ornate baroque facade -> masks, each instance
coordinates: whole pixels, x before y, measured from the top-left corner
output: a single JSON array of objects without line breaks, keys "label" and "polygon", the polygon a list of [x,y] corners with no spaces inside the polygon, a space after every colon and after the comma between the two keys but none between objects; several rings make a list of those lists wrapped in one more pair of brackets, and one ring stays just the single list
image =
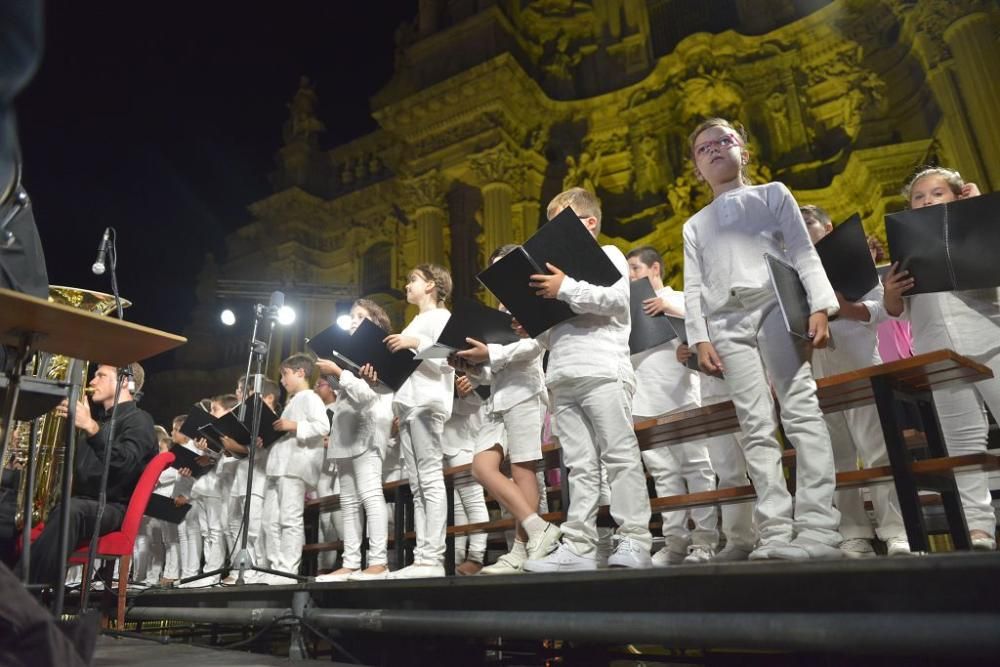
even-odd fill
[{"label": "ornate baroque facade", "polygon": [[402,286],[409,268],[423,261],[441,262],[452,269],[458,296],[480,295],[474,276],[495,246],[527,238],[543,220],[544,202],[568,185],[582,185],[603,199],[605,241],[626,249],[648,243],[665,253],[667,280],[680,289],[682,223],[709,200],[709,192],[694,179],[686,145],[688,133],[701,118],[714,115],[741,120],[751,133],[752,178],[786,182],[800,202],[822,205],[837,221],[859,211],[868,231],[882,235],[882,215],[901,206],[899,187],[918,165],[937,162],[955,167],[986,191],[1000,188],[1000,87],[997,76],[999,11],[990,0],[704,0],[696,4],[673,0],[420,0],[417,20],[398,29],[395,74],[371,102],[378,129],[345,145],[324,149],[315,86],[304,77],[291,103],[273,179],[274,194],[249,206],[253,221],[230,236],[224,261],[210,261],[200,280],[198,311],[177,364],[185,369],[159,375],[159,390],[184,397],[174,409],[209,391],[229,389],[244,360],[246,332],[226,337],[216,323],[222,302],[265,300],[272,289],[283,289],[301,314],[296,326],[277,333],[272,360],[301,348],[305,337],[322,328],[357,295],[367,295],[387,305],[397,327],[403,324]]}]

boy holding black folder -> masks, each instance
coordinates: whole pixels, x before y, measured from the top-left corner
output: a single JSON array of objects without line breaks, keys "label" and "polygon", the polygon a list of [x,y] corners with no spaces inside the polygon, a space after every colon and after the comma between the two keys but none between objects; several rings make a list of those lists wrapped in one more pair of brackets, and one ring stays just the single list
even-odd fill
[{"label": "boy holding black folder", "polygon": [[[650,507],[637,439],[632,427],[631,404],[636,382],[629,355],[630,312],[628,264],[620,249],[606,245],[602,249],[622,277],[608,288],[572,278],[548,263],[548,274],[531,275],[531,285],[541,297],[566,302],[577,316],[553,326],[542,338],[550,353],[546,379],[553,400],[554,429],[558,433],[566,466],[571,500],[558,547],[545,557],[526,560],[525,571],[546,572],[597,569],[597,533],[596,520],[600,491],[600,472],[603,465],[610,484],[610,513],[619,526],[609,566],[650,567],[651,536],[649,531]],[[550,220],[567,208],[571,208],[595,240],[600,232],[601,204],[593,194],[581,188],[573,188],[557,195],[548,205],[547,215]]]},{"label": "boy holding black folder", "polygon": [[[699,380],[698,373],[678,363],[676,357],[678,342],[676,338],[631,356],[637,383],[633,404],[633,422],[639,422],[678,410],[696,406],[699,402]],[[643,461],[653,478],[657,495],[667,496],[716,490],[716,480],[705,441],[697,440],[667,447],[659,447],[641,452]],[[652,557],[652,564],[658,567],[687,563],[702,563],[711,559],[718,543],[717,512],[714,505],[683,511],[668,511],[661,514],[665,546]],[[659,252],[648,245],[632,249],[627,256],[631,281],[649,281],[656,295],[644,301],[642,317],[654,317],[666,314],[682,318],[684,314],[683,293],[664,285],[662,279],[663,260]],[[688,527],[689,513],[695,527],[692,532]]]},{"label": "boy holding black folder", "polygon": [[[178,526],[178,539],[180,551],[180,578],[184,579],[197,575],[201,566],[202,541],[199,520],[202,504],[192,499],[192,488],[197,478],[189,467],[181,467],[178,471],[178,476],[174,489],[174,501],[177,506],[191,505],[183,520]],[[173,443],[172,450],[176,452],[181,449],[196,455],[195,466],[200,458],[206,464],[210,461],[181,430],[188,415],[179,415],[173,419],[171,437]]]},{"label": "boy holding black folder", "polygon": [[[984,410],[984,403],[997,418],[1000,414],[1000,291],[997,287],[949,292],[922,293],[907,297],[906,292],[918,285],[908,272],[899,270],[899,258],[890,246],[895,262],[885,280],[885,306],[890,317],[908,319],[912,327],[914,352],[921,354],[946,347],[974,359],[992,370],[995,377],[972,384],[955,385],[933,390],[934,403],[948,451],[952,456],[985,452],[987,447],[988,425]],[[992,504],[987,471],[969,471],[955,476],[974,550],[996,551],[996,517]],[[902,192],[911,209],[946,204],[980,195],[975,183],[965,183],[957,171],[938,167],[923,169],[913,177]]]},{"label": "boy holding black folder", "polygon": [[[845,297],[839,284],[832,283],[840,306],[839,317],[830,322],[830,332],[837,346],[814,350],[812,358],[813,373],[816,379],[883,363],[878,351],[877,326],[887,317],[883,303],[883,287],[875,276],[873,287],[855,303]],[[824,415],[833,447],[834,461],[838,472],[857,470],[859,456],[866,468],[888,465],[889,459],[877,410],[874,404]],[[871,522],[864,508],[862,489],[843,489],[835,492],[834,501],[841,514],[840,532],[843,538],[839,549],[849,558],[871,557],[876,554],[870,542],[874,535]],[[904,555],[910,552],[896,492],[892,485],[877,485],[870,488],[877,525],[877,534],[885,543],[888,555]],[[838,242],[847,245],[851,240],[847,237],[828,236],[834,229],[829,216],[823,209],[813,205],[805,205],[800,207],[809,235],[825,263],[829,261],[821,251],[827,243]],[[871,255],[863,231],[845,230],[855,232],[852,244],[838,254],[847,255],[858,274]]]}]

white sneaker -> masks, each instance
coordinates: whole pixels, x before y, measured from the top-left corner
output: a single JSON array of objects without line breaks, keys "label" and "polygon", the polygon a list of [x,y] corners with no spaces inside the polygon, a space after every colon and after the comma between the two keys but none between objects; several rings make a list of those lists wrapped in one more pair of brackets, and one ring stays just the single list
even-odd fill
[{"label": "white sneaker", "polygon": [[871,558],[877,555],[871,543],[868,539],[860,538],[850,538],[844,540],[840,543],[839,548],[844,555],[848,558],[854,559]]},{"label": "white sneaker", "polygon": [[560,542],[557,549],[544,558],[538,559],[529,559],[524,562],[523,569],[529,572],[555,572],[578,571],[596,570],[598,566],[596,558],[580,556],[565,544]]},{"label": "white sneaker", "polygon": [[971,531],[970,537],[971,547],[972,551],[986,551],[988,552],[997,550],[997,542],[995,538],[989,535],[986,531],[980,530]]},{"label": "white sneaker", "polygon": [[276,574],[262,573],[260,581],[258,583],[275,586],[290,585],[294,585],[300,583],[297,579]]},{"label": "white sneaker", "polygon": [[642,546],[633,539],[629,537],[621,537],[615,536],[615,542],[614,549],[608,559],[608,567],[619,567],[637,569],[645,569],[653,567],[648,549]]},{"label": "white sneaker", "polygon": [[684,564],[700,564],[710,562],[713,558],[713,549],[707,545],[696,544],[689,547],[688,554],[683,561]]},{"label": "white sneaker", "polygon": [[712,562],[734,562],[747,561],[753,549],[736,544],[728,544],[712,558]]},{"label": "white sneaker", "polygon": [[520,574],[524,572],[523,565],[526,559],[525,557],[516,555],[512,552],[500,556],[494,564],[484,567],[479,571],[479,575],[485,575],[489,576],[493,575]]},{"label": "white sneaker", "polygon": [[903,556],[912,554],[907,537],[905,535],[901,536],[892,537],[886,540],[887,556]]},{"label": "white sneaker", "polygon": [[360,570],[352,570],[342,573],[337,573],[333,572],[317,576],[314,578],[314,582],[318,583],[341,582],[348,581],[352,574],[353,575]]},{"label": "white sneaker", "polygon": [[416,564],[416,563],[390,573],[387,577],[389,579],[413,579],[422,578],[445,577],[446,573],[442,564]]},{"label": "white sneaker", "polygon": [[559,543],[561,532],[558,526],[548,523],[543,532],[528,539],[526,546],[527,560],[535,560],[544,558],[555,551]]},{"label": "white sneaker", "polygon": [[389,569],[385,568],[384,570],[378,573],[367,573],[362,570],[358,570],[348,575],[347,580],[350,581],[366,581],[383,580],[388,579],[391,573]]},{"label": "white sneaker", "polygon": [[666,567],[683,563],[687,555],[690,542],[687,538],[678,536],[669,536],[665,538],[665,546],[652,555],[652,563],[653,567]]}]

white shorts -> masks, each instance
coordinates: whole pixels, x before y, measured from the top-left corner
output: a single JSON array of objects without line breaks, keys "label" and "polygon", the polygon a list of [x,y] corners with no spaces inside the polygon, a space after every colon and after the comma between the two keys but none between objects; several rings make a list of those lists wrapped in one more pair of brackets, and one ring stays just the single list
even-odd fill
[{"label": "white shorts", "polygon": [[475,454],[485,451],[499,444],[512,463],[521,463],[540,460],[542,433],[545,411],[545,404],[540,395],[515,405],[501,413],[488,413],[485,417],[476,441]]}]

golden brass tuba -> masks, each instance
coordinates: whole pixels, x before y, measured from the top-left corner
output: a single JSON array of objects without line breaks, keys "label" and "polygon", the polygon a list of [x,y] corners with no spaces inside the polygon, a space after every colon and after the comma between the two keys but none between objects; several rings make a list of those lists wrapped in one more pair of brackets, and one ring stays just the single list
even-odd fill
[{"label": "golden brass tuba", "polygon": [[[61,482],[65,437],[64,418],[57,416],[54,411],[35,420],[35,438],[36,484],[32,505],[32,523],[44,521],[57,500]],[[108,294],[76,288],[51,285],[49,289],[49,301],[103,315],[109,314],[115,307],[114,297]],[[69,381],[71,359],[65,356],[37,353],[32,361],[31,366],[34,375],[51,380]],[[8,456],[14,460],[24,462],[27,457],[27,448],[32,439],[32,422],[22,422],[16,425],[13,442],[17,444],[9,449]],[[28,475],[22,473],[18,497],[18,507],[22,508]],[[84,363],[80,383],[86,384],[88,364]],[[23,518],[22,513],[19,508],[17,523],[21,525]],[[122,306],[127,307],[132,303],[123,299]]]}]

